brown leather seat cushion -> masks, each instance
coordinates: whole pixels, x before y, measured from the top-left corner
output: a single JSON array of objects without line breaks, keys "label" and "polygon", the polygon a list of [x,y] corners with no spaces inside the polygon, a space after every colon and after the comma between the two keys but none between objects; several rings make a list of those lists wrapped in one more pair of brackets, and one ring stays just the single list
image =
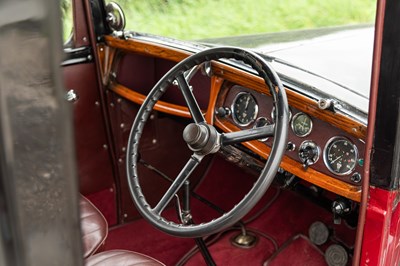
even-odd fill
[{"label": "brown leather seat cushion", "polygon": [[102,252],[88,258],[85,262],[85,266],[143,266],[165,266],[164,264],[151,257],[138,253],[130,251],[120,250],[112,250],[108,251]]},{"label": "brown leather seat cushion", "polygon": [[80,203],[80,212],[83,247],[84,259],[96,252],[100,246],[104,243],[108,233],[108,225],[106,220],[99,210],[88,200],[85,197],[81,196]]}]

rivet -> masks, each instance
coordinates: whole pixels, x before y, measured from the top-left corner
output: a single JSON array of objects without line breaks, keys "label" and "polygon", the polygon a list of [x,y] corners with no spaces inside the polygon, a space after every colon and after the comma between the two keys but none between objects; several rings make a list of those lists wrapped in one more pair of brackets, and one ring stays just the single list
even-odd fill
[{"label": "rivet", "polygon": [[96,106],[100,106],[100,104],[97,100],[95,103]]},{"label": "rivet", "polygon": [[318,193],[318,188],[316,186],[312,185],[308,188],[313,192],[316,193]]},{"label": "rivet", "polygon": [[123,163],[123,159],[119,158],[118,161],[119,163]]},{"label": "rivet", "polygon": [[154,138],[152,141],[153,144],[156,144],[157,142],[156,138],[155,140]]},{"label": "rivet", "polygon": [[153,120],[155,118],[154,114],[151,114],[150,116],[150,120]]},{"label": "rivet", "polygon": [[103,148],[105,149],[109,149],[108,148],[107,144],[103,144]]},{"label": "rivet", "polygon": [[87,37],[83,37],[82,40],[85,42],[87,42]]},{"label": "rivet", "polygon": [[122,151],[125,152],[126,151],[126,147],[122,147]]},{"label": "rivet", "polygon": [[101,47],[100,50],[101,51],[105,50]]},{"label": "rivet", "polygon": [[121,128],[124,128],[125,126],[124,122],[123,124],[122,122],[120,125]]},{"label": "rivet", "polygon": [[112,188],[109,189],[110,192],[114,192],[114,189]]},{"label": "rivet", "polygon": [[110,103],[110,106],[113,107],[114,107],[114,103]]},{"label": "rivet", "polygon": [[90,62],[92,59],[92,55],[88,55],[87,58]]},{"label": "rivet", "polygon": [[117,100],[117,103],[121,103],[122,101],[121,97],[120,99],[119,97]]},{"label": "rivet", "polygon": [[123,214],[124,218],[127,218],[129,216],[125,213]]}]

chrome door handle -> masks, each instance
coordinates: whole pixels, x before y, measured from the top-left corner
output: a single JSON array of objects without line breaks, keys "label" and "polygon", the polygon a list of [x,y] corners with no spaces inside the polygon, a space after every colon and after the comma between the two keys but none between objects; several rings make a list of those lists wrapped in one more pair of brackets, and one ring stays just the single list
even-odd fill
[{"label": "chrome door handle", "polygon": [[76,90],[71,89],[66,93],[65,98],[67,101],[72,103],[76,102],[79,98],[78,94],[74,91]]}]

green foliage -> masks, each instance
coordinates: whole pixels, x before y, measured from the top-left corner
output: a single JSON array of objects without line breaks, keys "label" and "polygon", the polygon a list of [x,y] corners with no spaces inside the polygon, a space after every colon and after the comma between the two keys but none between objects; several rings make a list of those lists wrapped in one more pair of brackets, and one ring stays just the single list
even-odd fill
[{"label": "green foliage", "polygon": [[327,26],[374,22],[376,0],[370,0],[252,0],[115,0],[120,3],[125,13],[127,22],[127,29],[141,32],[145,32],[183,39],[195,39],[219,37],[282,31],[296,29],[314,28]]},{"label": "green foliage", "polygon": [[61,6],[62,26],[63,30],[62,35],[64,43],[67,41],[70,36],[72,32],[72,26],[73,28],[72,21],[73,18],[72,13],[72,1],[70,0],[62,0],[61,3],[60,8]]}]

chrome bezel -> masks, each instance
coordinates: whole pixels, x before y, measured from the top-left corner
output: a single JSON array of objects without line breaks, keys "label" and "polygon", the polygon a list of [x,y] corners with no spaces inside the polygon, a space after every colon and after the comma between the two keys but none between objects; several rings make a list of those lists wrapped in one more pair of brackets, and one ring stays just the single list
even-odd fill
[{"label": "chrome bezel", "polygon": [[[308,144],[309,145],[311,144],[315,146],[317,150],[317,153],[315,157],[314,155],[315,160],[311,161],[313,162],[308,165],[312,165],[315,164],[319,160],[321,153],[321,149],[319,145],[317,145],[317,143],[312,140],[305,140],[299,145],[298,150],[298,152],[297,153],[299,158],[300,158],[299,154],[302,147]],[[300,161],[302,161],[301,158]]]},{"label": "chrome bezel", "polygon": [[[268,118],[264,117],[258,117],[255,121],[255,122],[253,126],[253,128],[257,128],[257,121],[262,120],[260,119],[264,119],[269,122],[268,123],[267,125],[271,125],[272,123]],[[267,141],[269,137],[265,137],[267,138],[258,139],[258,141],[262,142],[266,142]]]},{"label": "chrome bezel", "polygon": [[[297,112],[293,117],[291,121],[291,127],[292,131],[296,136],[301,137],[305,137],[311,134],[311,133],[313,129],[313,122],[311,118],[312,117],[307,114],[302,112]],[[296,120],[300,115],[304,115],[308,117],[310,120],[310,128],[308,132],[304,134],[297,134],[294,128],[294,123]]]},{"label": "chrome bezel", "polygon": [[[324,163],[328,170],[332,173],[338,176],[345,176],[351,174],[355,169],[357,164],[358,156],[358,149],[356,145],[349,139],[345,137],[341,136],[334,136],[328,140],[324,148],[323,153],[323,157]],[[353,147],[355,152],[355,163],[353,168],[343,173],[338,173],[333,170],[330,166],[330,165],[327,161],[327,152],[328,146],[329,146],[337,140],[345,140],[349,142]]]},{"label": "chrome bezel", "polygon": [[[240,126],[247,126],[254,122],[258,114],[258,104],[255,98],[251,93],[247,92],[239,92],[235,97],[231,105],[232,115],[232,117],[235,123]],[[255,110],[253,116],[248,123],[241,123],[236,117],[236,112],[235,104],[237,100],[241,95],[244,95],[247,94],[251,97],[252,97],[255,103]]]}]

